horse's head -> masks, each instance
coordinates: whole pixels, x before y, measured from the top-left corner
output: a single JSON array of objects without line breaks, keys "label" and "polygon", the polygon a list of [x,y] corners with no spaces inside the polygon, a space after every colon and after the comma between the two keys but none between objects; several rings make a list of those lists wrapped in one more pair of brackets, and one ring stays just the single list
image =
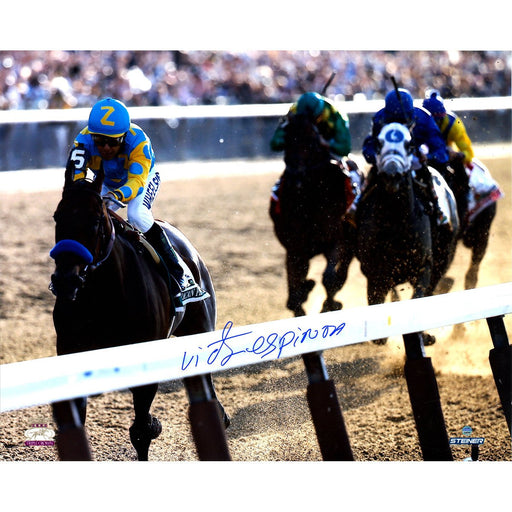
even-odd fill
[{"label": "horse's head", "polygon": [[72,175],[73,169],[69,167],[66,170],[64,187],[61,199],[54,214],[55,225],[55,239],[56,243],[49,255],[55,260],[56,268],[51,277],[50,289],[58,297],[70,300],[74,300],[79,289],[83,286],[87,270],[97,265],[106,258],[106,253],[110,251],[113,238],[112,225],[100,193],[103,179],[101,172],[93,182],[86,179],[73,182]]},{"label": "horse's head", "polygon": [[325,164],[329,162],[331,158],[329,151],[321,144],[318,129],[308,116],[304,114],[295,114],[289,118],[285,133],[285,142],[284,157],[288,173],[294,175],[301,176],[309,171]]},{"label": "horse's head", "polygon": [[397,193],[404,176],[411,170],[412,166],[413,157],[411,145],[411,135],[407,127],[399,123],[391,123],[384,126],[378,136],[379,146],[379,151],[376,159],[377,169],[377,173],[388,192]]}]

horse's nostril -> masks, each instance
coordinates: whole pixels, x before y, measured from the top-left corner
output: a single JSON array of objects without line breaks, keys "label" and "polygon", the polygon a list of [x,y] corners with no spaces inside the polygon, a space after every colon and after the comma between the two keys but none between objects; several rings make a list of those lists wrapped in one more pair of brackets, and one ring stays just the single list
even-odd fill
[{"label": "horse's nostril", "polygon": [[403,170],[403,166],[398,162],[394,160],[387,162],[383,167],[383,171],[388,175],[390,175],[390,177],[394,177],[395,175],[400,174]]},{"label": "horse's nostril", "polygon": [[51,281],[49,287],[50,290],[56,297],[73,301],[76,299],[78,291],[83,287],[84,282],[84,278],[77,274],[72,274],[62,275],[58,273],[54,273],[51,277]]}]

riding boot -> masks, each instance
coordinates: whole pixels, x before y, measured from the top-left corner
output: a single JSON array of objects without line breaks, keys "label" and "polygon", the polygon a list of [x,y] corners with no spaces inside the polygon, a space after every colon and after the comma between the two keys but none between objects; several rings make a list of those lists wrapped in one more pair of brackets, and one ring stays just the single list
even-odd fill
[{"label": "riding boot", "polygon": [[180,294],[176,297],[178,307],[182,307],[185,303],[202,300],[208,297],[208,293],[199,287],[190,272],[187,276],[176,252],[172,246],[166,234],[159,224],[155,222],[152,226],[144,235],[163,260],[168,270],[178,283],[180,290]]},{"label": "riding boot", "polygon": [[462,230],[464,230],[468,227],[465,224],[468,208],[468,201],[470,189],[469,184],[469,177],[465,168],[463,159],[459,158],[450,163],[454,173],[452,191],[453,191],[456,199],[459,218],[462,225]]},{"label": "riding boot", "polygon": [[438,225],[444,221],[444,214],[440,208],[436,192],[435,192],[431,174],[429,170],[426,166],[423,166],[416,171],[418,177],[424,185],[423,194],[422,193],[425,211],[431,218],[435,225]]},{"label": "riding boot", "polygon": [[[370,170],[366,179],[362,182],[358,174],[357,177],[357,182],[355,178],[352,178],[352,181],[356,188],[355,196],[344,216],[344,220],[354,227],[356,227],[356,213],[357,207],[361,199],[369,189],[369,184],[373,179],[376,173],[375,167],[373,165]],[[352,170],[351,172],[352,176],[353,174]]]}]

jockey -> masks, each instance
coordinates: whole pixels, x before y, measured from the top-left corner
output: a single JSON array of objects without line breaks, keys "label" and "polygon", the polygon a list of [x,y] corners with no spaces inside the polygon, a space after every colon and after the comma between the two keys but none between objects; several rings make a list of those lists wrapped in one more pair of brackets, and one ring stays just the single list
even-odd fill
[{"label": "jockey", "polygon": [[[437,91],[433,90],[428,92],[422,104],[423,107],[430,112],[440,130],[447,147],[451,161],[457,159],[462,161],[464,165],[470,169],[473,167],[472,161],[474,157],[474,153],[471,142],[461,118],[452,112],[447,112],[442,98]],[[459,149],[458,153],[453,150],[454,145]]]},{"label": "jockey", "polygon": [[102,168],[105,175],[102,191],[102,195],[107,207],[114,211],[126,205],[128,222],[141,232],[162,257],[168,269],[179,284],[181,293],[176,297],[179,309],[186,303],[201,300],[207,297],[207,293],[196,284],[189,270],[185,275],[186,265],[176,253],[163,229],[155,221],[151,210],[152,204],[159,189],[160,177],[154,166],[155,158],[150,139],[139,126],[131,122],[129,113],[125,105],[116,99],[107,98],[97,102],[91,109],[87,125],[76,137],[68,161],[73,161],[75,169],[74,181],[85,178],[89,169],[95,174]]},{"label": "jockey", "polygon": [[[471,140],[467,134],[466,129],[461,119],[457,115],[452,112],[447,112],[443,100],[438,91],[432,90],[427,92],[427,96],[422,103],[423,107],[430,112],[440,130],[448,151],[450,164],[454,170],[454,177],[457,181],[457,186],[463,193],[457,195],[459,205],[461,213],[466,212],[467,206],[467,198],[469,191],[469,178],[466,168],[470,171],[473,167],[473,163],[474,153]],[[459,151],[453,150],[455,146]]]},{"label": "jockey", "polygon": [[[349,129],[349,118],[344,114],[340,113],[329,99],[315,92],[306,92],[300,96],[296,102],[291,106],[287,114],[282,117],[270,142],[271,151],[282,151],[285,146],[286,129],[291,119],[296,115],[304,115],[308,117],[317,129],[321,145],[328,149],[331,157],[341,162],[343,158],[348,156],[351,150],[351,137]],[[356,163],[351,160],[346,161],[353,189],[359,191],[361,183],[361,178]],[[281,177],[272,189],[272,196],[277,200],[277,192],[281,181]]]},{"label": "jockey", "polygon": [[339,159],[349,154],[351,150],[351,138],[349,130],[349,121],[347,116],[340,113],[328,99],[315,92],[306,92],[300,96],[298,100],[291,106],[288,113],[281,120],[270,142],[270,146],[273,151],[280,151],[284,149],[285,134],[289,119],[295,115],[304,115],[308,116],[317,128],[319,133],[321,143],[330,150],[333,155]]},{"label": "jockey", "polygon": [[[442,216],[434,189],[431,175],[427,168],[427,164],[437,169],[445,178],[449,173],[447,166],[449,161],[445,143],[437,126],[429,112],[423,108],[414,106],[412,97],[408,89],[401,89],[389,91],[385,98],[385,106],[373,116],[371,133],[364,139],[362,151],[365,160],[372,165],[368,178],[371,181],[378,150],[378,135],[385,124],[396,122],[406,125],[411,130],[412,142],[415,149],[415,174],[426,186],[426,207],[438,216]],[[348,218],[353,218],[357,201],[355,201],[352,208],[347,214]],[[429,150],[426,156],[421,153],[420,148],[424,144]]]}]

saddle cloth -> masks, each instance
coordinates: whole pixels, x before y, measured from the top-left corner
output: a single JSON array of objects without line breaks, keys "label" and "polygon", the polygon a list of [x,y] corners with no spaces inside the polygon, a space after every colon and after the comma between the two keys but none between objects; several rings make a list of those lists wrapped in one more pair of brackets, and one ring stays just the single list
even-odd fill
[{"label": "saddle cloth", "polygon": [[432,181],[434,188],[434,192],[437,196],[439,209],[438,225],[449,225],[452,230],[456,231],[459,229],[460,223],[457,211],[456,199],[452,191],[443,177],[438,171],[430,167],[429,168],[432,177]]},{"label": "saddle cloth", "polygon": [[468,213],[467,216],[468,224],[472,222],[477,215],[484,209],[504,196],[504,194],[497,183],[492,177],[489,171],[482,162],[476,159],[472,159],[473,166],[472,170],[466,169],[469,176]]}]

